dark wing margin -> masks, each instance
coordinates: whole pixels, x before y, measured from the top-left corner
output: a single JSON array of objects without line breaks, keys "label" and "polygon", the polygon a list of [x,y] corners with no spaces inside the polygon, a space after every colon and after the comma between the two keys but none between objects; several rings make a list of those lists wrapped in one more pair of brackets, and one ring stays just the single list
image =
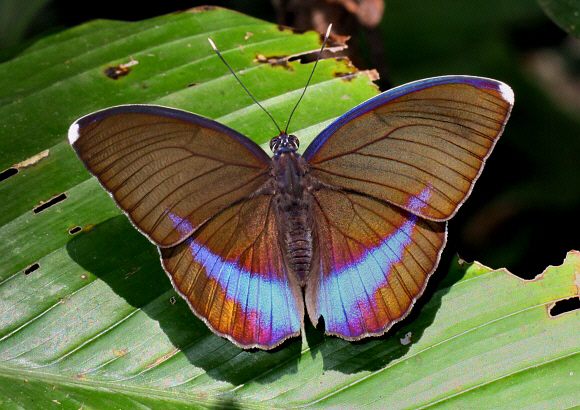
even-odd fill
[{"label": "dark wing margin", "polygon": [[255,143],[243,135],[213,120],[185,111],[155,105],[124,105],[104,109],[80,118],[71,125],[68,136],[69,141],[84,164],[110,194],[136,227],[158,246],[166,247],[178,244],[210,218],[222,210],[260,189],[269,177],[270,157]]},{"label": "dark wing margin", "polygon": [[362,193],[405,207],[411,197],[417,198],[427,186],[431,191],[429,203],[421,209],[420,216],[434,220],[446,220],[453,216],[469,194],[495,144],[502,133],[512,108],[514,99],[512,88],[501,82],[485,78],[462,76],[445,76],[410,83],[385,92],[356,107],[341,117],[320,133],[304,153],[313,176],[328,184]]}]

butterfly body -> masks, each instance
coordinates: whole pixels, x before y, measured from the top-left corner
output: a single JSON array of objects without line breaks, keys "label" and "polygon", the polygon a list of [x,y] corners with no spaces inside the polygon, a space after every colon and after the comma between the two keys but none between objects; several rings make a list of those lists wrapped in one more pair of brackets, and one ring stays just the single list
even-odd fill
[{"label": "butterfly body", "polygon": [[241,347],[269,349],[300,333],[306,311],[315,326],[323,316],[326,333],[351,340],[380,335],[407,316],[436,268],[446,241],[446,221],[451,218],[469,195],[487,159],[504,128],[513,104],[513,92],[507,85],[496,80],[465,76],[444,76],[413,82],[383,93],[352,109],[325,128],[300,156],[297,137],[283,133],[271,140],[272,158],[248,137],[211,119],[187,112],[161,106],[129,105],[107,108],[78,119],[69,129],[69,140],[79,157],[143,234],[159,247],[162,265],[176,290],[211,330]]},{"label": "butterfly body", "polygon": [[316,230],[312,206],[313,198],[311,192],[317,186],[308,173],[307,165],[301,155],[297,153],[298,141],[296,137],[283,133],[273,139],[271,145],[274,150],[272,161],[273,177],[275,184],[274,200],[276,205],[276,219],[279,231],[279,236],[278,240],[285,259],[285,265],[290,275],[294,275],[300,287],[304,287],[313,266],[312,261],[316,257],[313,238]]}]

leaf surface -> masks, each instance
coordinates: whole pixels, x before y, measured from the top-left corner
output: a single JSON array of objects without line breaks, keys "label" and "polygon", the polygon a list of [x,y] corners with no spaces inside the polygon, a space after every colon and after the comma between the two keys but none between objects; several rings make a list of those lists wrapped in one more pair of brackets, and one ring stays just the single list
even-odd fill
[{"label": "leaf surface", "polygon": [[[492,271],[480,265],[454,264],[447,274],[441,269],[435,276],[444,277],[420,310],[384,337],[353,343],[325,337],[320,330],[307,326],[305,340],[295,339],[272,352],[244,351],[210,332],[173,290],[160,265],[156,248],[135,230],[94,178],[90,177],[66,141],[67,128],[77,117],[115,104],[152,103],[190,110],[227,124],[265,146],[277,129],[228,73],[205,39],[210,36],[253,94],[265,105],[282,127],[301,92],[312,67],[297,60],[274,66],[258,62],[261,57],[298,55],[320,48],[320,35],[310,32],[298,35],[268,23],[222,9],[198,9],[135,23],[95,21],[44,39],[0,67],[0,170],[15,166],[19,173],[0,182],[0,249],[0,403],[3,407],[116,408],[176,408],[218,406],[260,407],[369,405],[379,407],[417,407],[431,405],[503,405],[507,400],[520,406],[555,403],[560,407],[578,404],[580,339],[578,311],[551,318],[548,310],[555,301],[578,295],[580,255],[571,251],[563,266],[550,268],[534,281],[525,282],[504,271]],[[378,92],[367,75],[338,59],[321,60],[311,85],[289,129],[301,138],[302,150],[329,121]],[[105,68],[138,60],[127,75],[114,80],[104,75]],[[63,193],[67,198],[35,214],[33,208]],[[22,162],[48,150],[28,164]]]}]

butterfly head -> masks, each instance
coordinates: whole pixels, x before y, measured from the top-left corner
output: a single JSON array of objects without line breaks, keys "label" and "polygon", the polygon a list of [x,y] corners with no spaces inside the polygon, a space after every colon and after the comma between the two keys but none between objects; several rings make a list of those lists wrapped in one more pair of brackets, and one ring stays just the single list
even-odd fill
[{"label": "butterfly head", "polygon": [[281,133],[281,134],[271,139],[270,144],[271,149],[274,154],[278,153],[287,152],[291,151],[294,152],[298,149],[299,145],[299,141],[297,137],[293,135],[290,135],[284,132]]}]

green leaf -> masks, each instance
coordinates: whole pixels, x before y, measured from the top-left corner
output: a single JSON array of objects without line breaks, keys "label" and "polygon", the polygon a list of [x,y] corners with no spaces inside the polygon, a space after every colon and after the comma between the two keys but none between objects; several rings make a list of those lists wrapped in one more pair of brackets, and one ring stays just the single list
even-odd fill
[{"label": "green leaf", "polygon": [[[308,324],[304,340],[297,338],[270,352],[244,351],[212,333],[176,294],[159,264],[157,249],[135,230],[94,178],[90,177],[66,141],[67,127],[78,117],[107,106],[128,103],[156,103],[190,110],[228,124],[263,145],[277,132],[268,118],[249,98],[213,52],[205,38],[211,37],[247,86],[283,126],[310,73],[311,65],[293,61],[274,66],[258,62],[262,57],[299,55],[320,48],[320,36],[312,31],[299,35],[235,12],[211,8],[133,23],[96,21],[44,39],[0,67],[0,170],[14,166],[18,173],[0,184],[0,289],[0,407],[117,408],[173,408],[219,406],[334,406],[415,407],[433,404],[474,406],[539,405],[549,402],[561,407],[578,404],[579,367],[578,311],[551,318],[549,308],[556,301],[578,295],[580,255],[571,251],[563,266],[550,268],[534,281],[525,282],[504,271],[492,271],[482,266],[454,263],[448,273],[441,269],[435,277],[444,278],[409,319],[381,338],[352,343],[325,336]],[[291,127],[305,147],[326,123],[378,92],[368,77],[342,60],[322,60]],[[114,80],[104,75],[105,68],[138,60],[127,75]],[[64,192],[67,198],[36,214],[32,209]]]},{"label": "green leaf", "polygon": [[575,37],[580,38],[580,0],[537,0],[544,11],[557,25],[567,32]]}]

